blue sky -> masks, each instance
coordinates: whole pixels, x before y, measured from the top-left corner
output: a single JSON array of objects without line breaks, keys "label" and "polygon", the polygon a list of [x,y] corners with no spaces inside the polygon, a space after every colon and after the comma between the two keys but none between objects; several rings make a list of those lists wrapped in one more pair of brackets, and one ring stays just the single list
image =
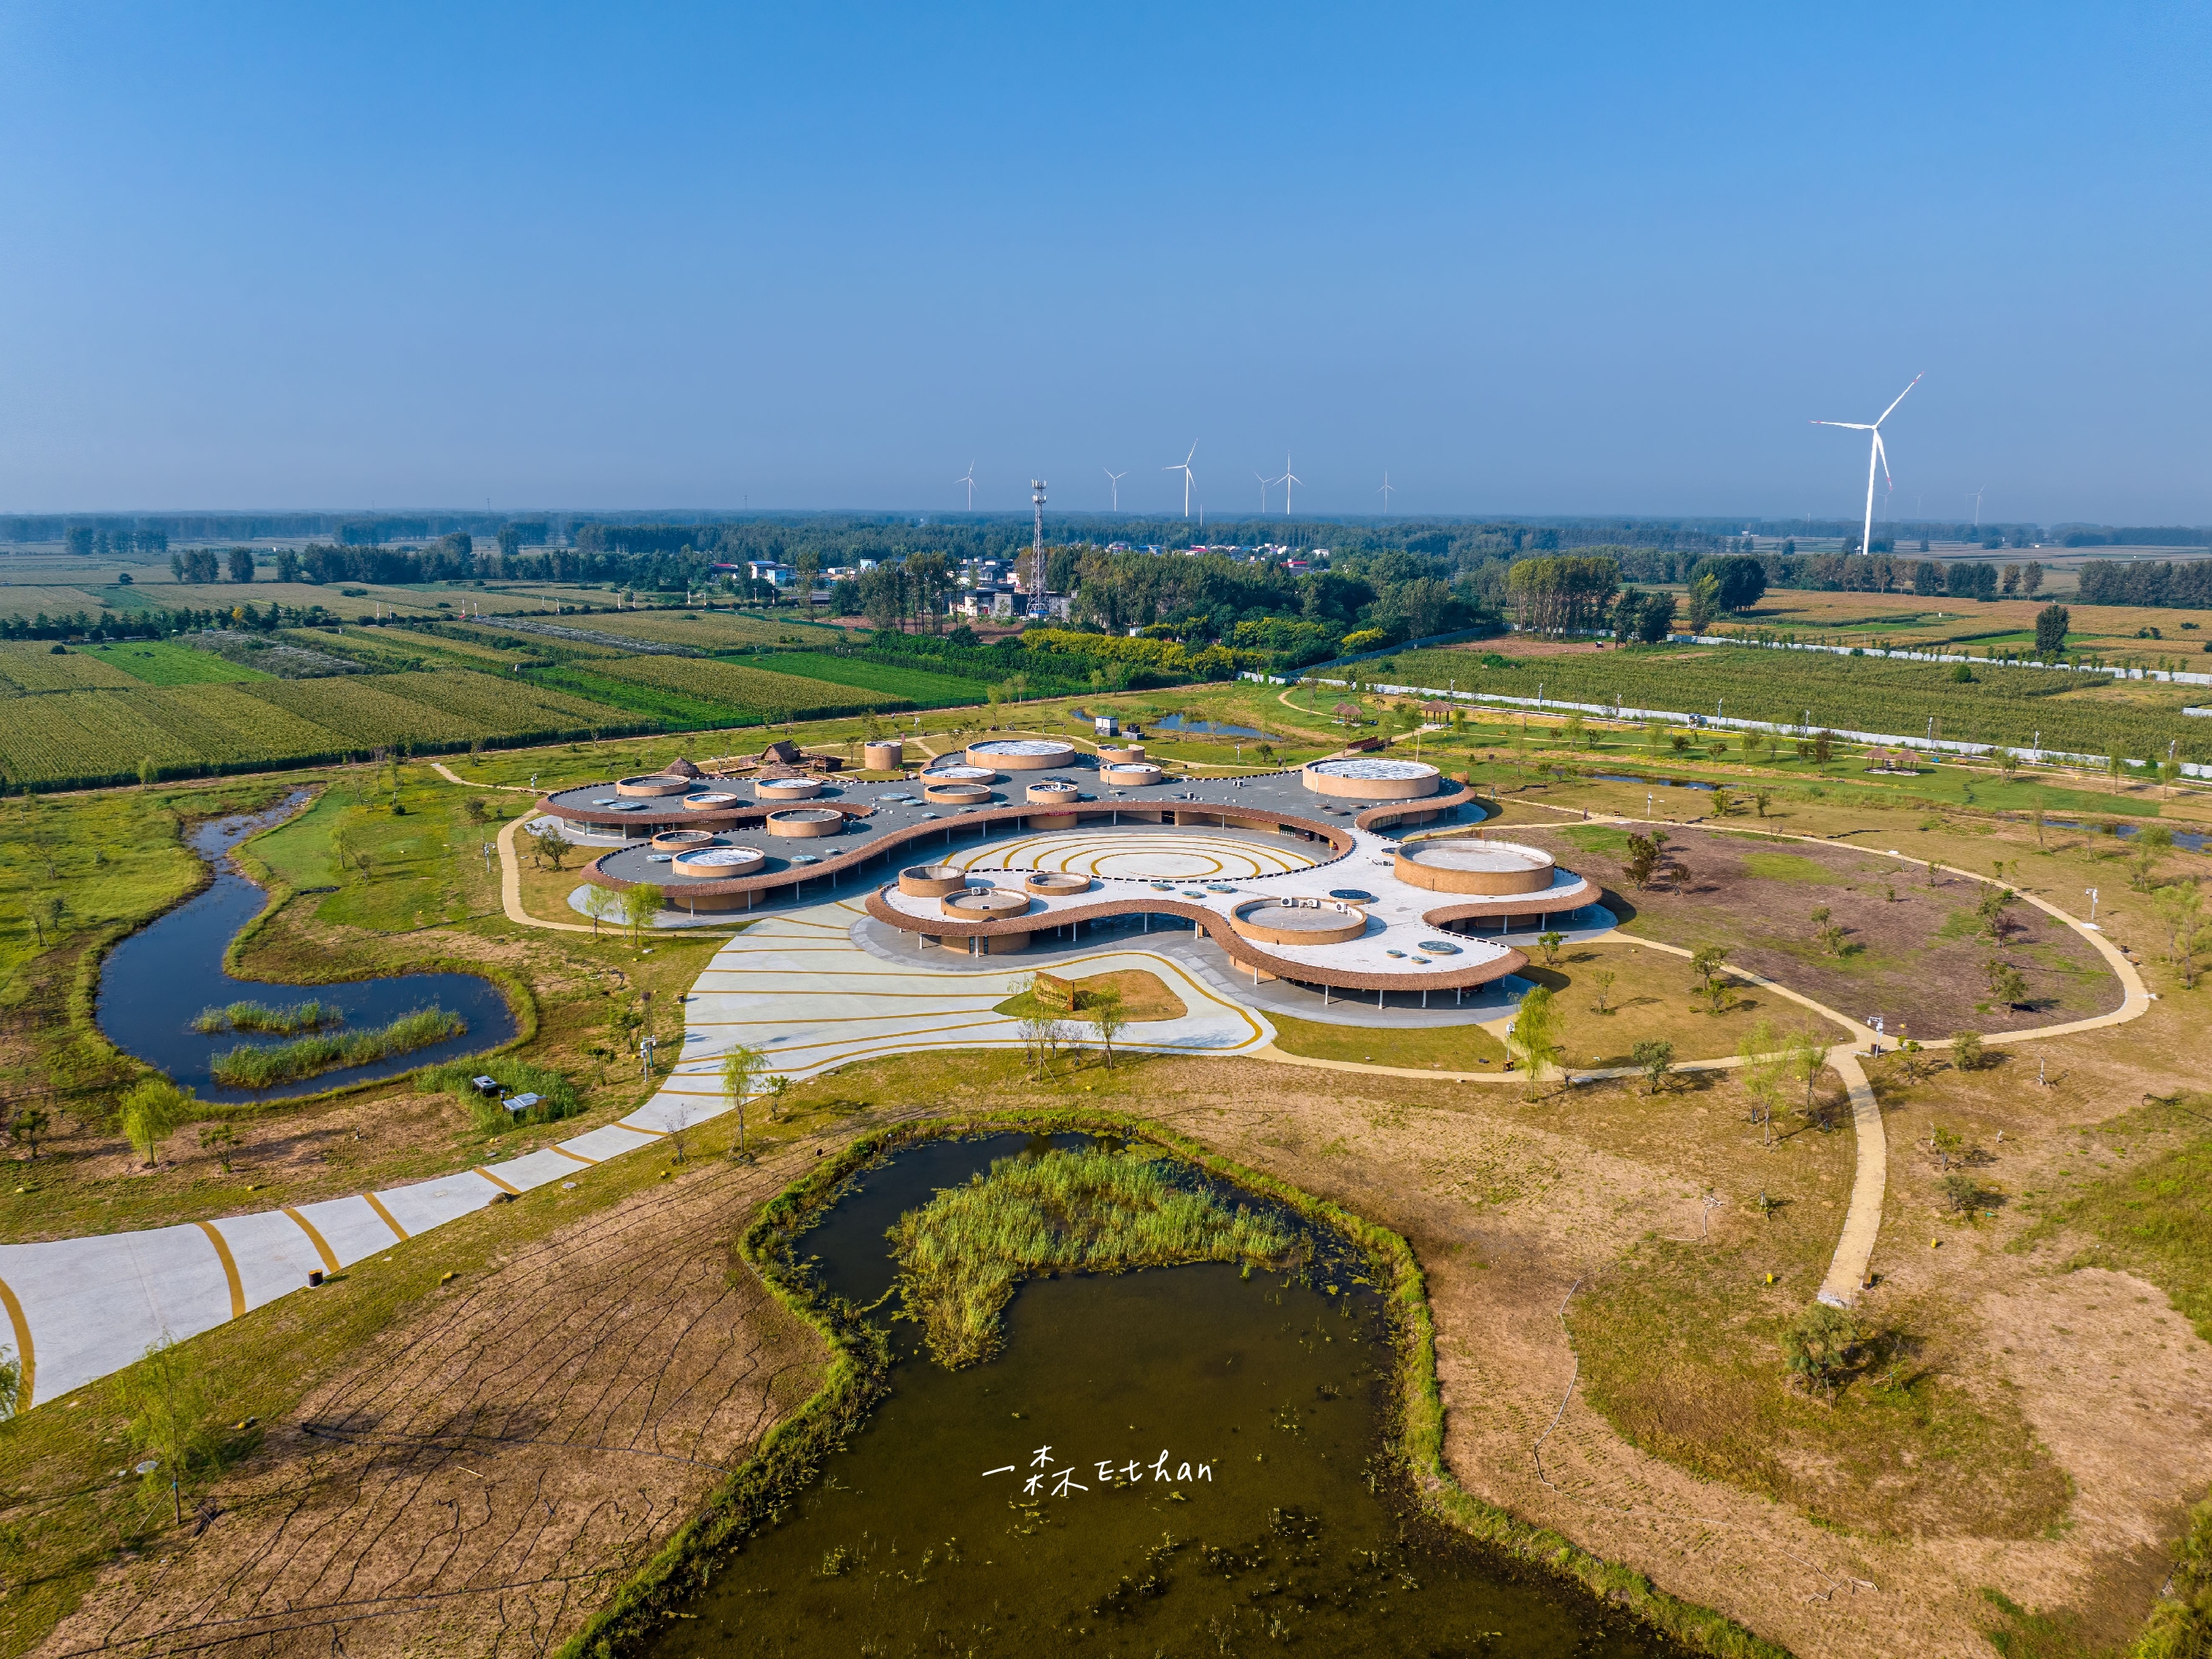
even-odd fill
[{"label": "blue sky", "polygon": [[1126,509],[1179,506],[1170,465],[1189,447],[1209,514],[1249,512],[1291,453],[1303,511],[1368,513],[1387,468],[1399,512],[1857,514],[1864,450],[1809,418],[1869,419],[1917,372],[1928,377],[1891,422],[1895,516],[1962,514],[1978,485],[1996,520],[2212,522],[2212,157],[2205,96],[2212,27],[2203,7],[1119,8],[68,6],[17,3],[0,27],[0,511],[268,506],[957,507],[971,458],[981,508],[1024,506],[1029,477],[1049,477],[1055,507],[1103,507],[1114,468]]}]

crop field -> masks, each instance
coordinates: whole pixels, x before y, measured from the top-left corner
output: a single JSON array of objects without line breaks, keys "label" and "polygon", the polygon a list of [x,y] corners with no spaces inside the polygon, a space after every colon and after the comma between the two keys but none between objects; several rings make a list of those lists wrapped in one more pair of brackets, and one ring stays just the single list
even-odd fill
[{"label": "crop field", "polygon": [[131,690],[95,689],[19,697],[0,721],[0,775],[11,784],[51,784],[131,778],[147,761],[164,775],[325,760],[400,744],[450,750],[479,740],[504,740],[623,729],[635,723],[620,710],[542,687],[451,670],[342,678],[148,686],[124,678]]},{"label": "crop field", "polygon": [[583,665],[570,665],[535,672],[531,677],[532,684],[593,701],[639,719],[676,727],[709,727],[747,724],[762,718],[759,711],[748,712],[706,697],[688,696],[672,690],[601,675]]},{"label": "crop field", "polygon": [[601,617],[564,614],[556,617],[535,617],[528,620],[563,631],[551,634],[525,627],[501,628],[495,620],[471,621],[454,624],[466,640],[478,644],[484,649],[504,653],[526,652],[553,654],[561,657],[617,657],[627,654],[627,647],[610,635],[604,638],[571,638],[568,635],[602,635],[606,632],[598,626]]},{"label": "crop field", "polygon": [[[2212,665],[2185,660],[2191,655],[2202,656],[2212,613],[2185,610],[2074,605],[2067,593],[2042,592],[2032,599],[2000,599],[1986,603],[1899,594],[1769,589],[1753,611],[1723,622],[1723,630],[1743,628],[1790,631],[1835,643],[1918,647],[1942,643],[1974,647],[2033,640],[2035,614],[2052,600],[2066,605],[2069,614],[2069,645],[2078,650],[2143,658],[2149,666],[2160,656],[2174,658],[2173,666],[2202,672]],[[2136,638],[2144,628],[2158,629],[2159,640]]]},{"label": "crop field", "polygon": [[718,661],[666,657],[612,659],[592,665],[598,674],[712,701],[749,714],[775,713],[778,718],[806,718],[870,707],[885,710],[908,707],[905,700],[826,681]]},{"label": "crop field", "polygon": [[141,684],[133,676],[91,653],[71,647],[65,653],[56,653],[48,644],[33,642],[0,642],[0,696],[70,691],[106,687],[128,688]]},{"label": "crop field", "polygon": [[488,738],[571,732],[622,723],[617,712],[559,692],[459,671],[434,671],[353,678],[283,682],[254,688],[253,695],[313,722],[337,738],[337,749],[355,750],[406,743],[438,744]]},{"label": "crop field", "polygon": [[0,581],[0,616],[30,618],[41,612],[49,616],[72,615],[79,611],[97,614],[100,603],[95,593],[82,586],[42,582]]},{"label": "crop field", "polygon": [[654,642],[691,646],[708,652],[802,641],[833,641],[842,636],[844,630],[823,623],[810,623],[798,615],[766,617],[753,613],[720,610],[709,611],[669,609],[616,611],[582,618],[579,624],[610,634]]},{"label": "crop field", "polygon": [[988,688],[983,682],[910,667],[813,652],[782,652],[769,659],[776,672],[795,674],[905,699],[920,707],[979,703],[986,700]]},{"label": "crop field", "polygon": [[523,658],[477,638],[453,638],[417,629],[382,629],[368,627],[350,627],[336,631],[313,629],[284,630],[281,637],[290,643],[343,657],[374,669],[398,672],[427,668],[453,667],[505,675]]},{"label": "crop field", "polygon": [[204,651],[168,641],[132,641],[83,647],[83,654],[118,669],[142,684],[161,686],[256,681],[272,678],[257,670],[229,660],[212,651]]},{"label": "crop field", "polygon": [[1972,683],[1954,682],[1950,665],[1735,647],[1672,647],[1558,655],[1486,667],[1479,647],[1404,653],[1386,676],[1389,682],[1440,688],[1453,681],[1462,690],[1575,702],[1705,713],[1794,726],[1802,724],[1900,735],[1925,734],[1931,719],[1940,738],[2026,749],[2039,740],[2043,747],[2099,757],[2113,750],[2136,759],[2164,758],[2171,744],[2182,759],[2212,762],[2212,722],[2183,716],[2179,710],[2193,700],[2188,689],[2132,683],[2124,697],[2104,677],[1976,665]]}]

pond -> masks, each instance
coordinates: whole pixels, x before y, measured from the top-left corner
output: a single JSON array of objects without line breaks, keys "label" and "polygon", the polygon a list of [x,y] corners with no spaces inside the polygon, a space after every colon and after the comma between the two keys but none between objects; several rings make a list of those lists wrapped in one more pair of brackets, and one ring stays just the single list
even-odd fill
[{"label": "pond", "polygon": [[[1258,728],[1173,714],[1159,718],[1125,723],[1142,726],[1152,732],[1195,734],[1229,738],[1264,738],[1268,734]],[[1079,708],[1069,710],[1072,718],[1087,722],[1094,718]]]},{"label": "pond", "polygon": [[[2080,821],[2048,817],[2045,821],[2048,827],[2076,830],[2087,830],[2093,833],[2107,833],[2124,840],[2133,838],[2142,826],[2132,823],[2085,824]],[[2212,837],[2204,833],[2172,830],[2169,829],[2174,848],[2181,851],[2203,852]]]},{"label": "pond", "polygon": [[1593,780],[1623,782],[1648,787],[1665,787],[1710,792],[1717,790],[1719,786],[1707,781],[1659,778],[1656,779],[1631,775],[1592,774]]},{"label": "pond", "polygon": [[[96,1006],[97,1022],[112,1043],[214,1102],[228,1103],[285,1098],[351,1083],[403,1074],[419,1066],[495,1047],[515,1035],[515,1018],[502,993],[489,980],[471,974],[430,973],[302,986],[234,978],[222,966],[228,943],[264,903],[264,891],[236,870],[228,855],[242,840],[298,810],[307,797],[296,793],[270,811],[208,820],[188,833],[187,844],[216,869],[212,884],[115,946],[102,966]],[[240,1000],[279,1005],[311,1000],[338,1012],[340,1033],[373,1029],[419,1008],[439,1007],[458,1014],[467,1023],[464,1034],[362,1066],[328,1071],[259,1092],[215,1085],[210,1067],[213,1054],[243,1044],[265,1048],[288,1041],[283,1036],[228,1031],[204,1035],[191,1027],[202,1010]]]},{"label": "pond", "polygon": [[[950,1372],[929,1358],[911,1321],[891,1327],[896,1356],[891,1392],[798,1498],[737,1549],[647,1645],[659,1659],[921,1654],[1166,1656],[1272,1651],[1279,1642],[1308,1654],[1580,1656],[1652,1659],[1683,1651],[1574,1588],[1525,1572],[1439,1528],[1402,1503],[1383,1449],[1391,1357],[1379,1296],[1358,1280],[1363,1265],[1319,1237],[1320,1255],[1304,1279],[1220,1263],[1029,1281],[1006,1312],[1006,1347],[989,1362]],[[1085,1144],[1084,1137],[1000,1136],[920,1143],[861,1176],[798,1244],[830,1291],[865,1308],[892,1289],[896,1273],[884,1232],[901,1215],[1005,1157]]]}]

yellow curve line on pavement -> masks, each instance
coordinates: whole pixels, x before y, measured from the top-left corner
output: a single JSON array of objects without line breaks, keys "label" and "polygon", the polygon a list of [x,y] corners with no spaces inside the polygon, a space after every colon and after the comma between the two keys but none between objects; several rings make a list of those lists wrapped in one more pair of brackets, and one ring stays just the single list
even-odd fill
[{"label": "yellow curve line on pavement", "polygon": [[313,1247],[323,1263],[326,1273],[335,1273],[339,1271],[339,1265],[333,1251],[316,1228],[295,1206],[281,1206],[281,1212],[299,1225]]},{"label": "yellow curve line on pavement", "polygon": [[474,1166],[474,1172],[481,1176],[503,1193],[516,1196],[521,1195],[521,1191],[483,1166]]},{"label": "yellow curve line on pavement", "polygon": [[227,1242],[212,1222],[201,1220],[195,1223],[209,1238],[216,1252],[226,1278],[232,1318],[241,1317],[246,1310],[240,1274],[233,1254]]},{"label": "yellow curve line on pavement", "polygon": [[395,1234],[399,1241],[404,1242],[410,1237],[396,1219],[375,1194],[365,1193],[363,1197],[374,1212]]},{"label": "yellow curve line on pavement", "polygon": [[559,1155],[586,1166],[594,1166],[598,1161],[580,1153],[571,1151],[564,1146],[556,1144],[549,1149]]},{"label": "yellow curve line on pavement", "polygon": [[19,1414],[30,1409],[35,1384],[35,1354],[29,1324],[20,1300],[4,1279],[0,1279],[0,1306],[3,1304],[14,1331],[19,1372],[15,1411]]}]

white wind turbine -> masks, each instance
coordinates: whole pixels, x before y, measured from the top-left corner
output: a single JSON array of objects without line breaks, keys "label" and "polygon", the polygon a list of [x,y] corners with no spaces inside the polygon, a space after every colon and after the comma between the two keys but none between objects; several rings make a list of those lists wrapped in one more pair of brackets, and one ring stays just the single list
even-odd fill
[{"label": "white wind turbine", "polygon": [[1183,475],[1183,489],[1184,493],[1183,516],[1187,520],[1190,515],[1190,500],[1194,476],[1189,462],[1194,457],[1195,445],[1194,441],[1184,463],[1170,465],[1162,470],[1172,471],[1181,471]]},{"label": "white wind turbine", "polygon": [[971,460],[970,466],[962,478],[953,481],[964,484],[967,490],[967,510],[972,512],[973,507],[973,492],[975,486],[973,470],[975,462]]},{"label": "white wind turbine", "polygon": [[1112,510],[1118,514],[1118,482],[1121,477],[1127,476],[1126,470],[1122,472],[1116,473],[1109,469],[1103,469],[1109,479],[1109,488],[1112,492]]},{"label": "white wind turbine", "polygon": [[1986,486],[1982,486],[1972,495],[1975,504],[1974,526],[1978,530],[1979,514],[1981,510],[1983,497],[1986,490]]},{"label": "white wind turbine", "polygon": [[1255,472],[1261,487],[1261,495],[1260,512],[1264,516],[1267,511],[1266,501],[1267,490],[1273,481],[1267,479],[1264,475]]},{"label": "white wind turbine", "polygon": [[1382,516],[1387,518],[1389,506],[1389,496],[1394,488],[1389,482],[1387,469],[1378,492],[1383,495]]},{"label": "white wind turbine", "polygon": [[1283,483],[1285,489],[1285,513],[1286,517],[1291,516],[1291,486],[1306,482],[1296,475],[1291,469],[1290,455],[1286,452],[1285,473],[1277,479],[1268,482]]},{"label": "white wind turbine", "polygon": [[1877,465],[1887,475],[1887,459],[1880,429],[1882,423],[1917,383],[1922,375],[1916,374],[1915,378],[1873,423],[1852,423],[1815,420],[1809,423],[1827,425],[1849,429],[1869,431],[1871,435],[1864,522],[1861,547],[1861,553],[1868,552],[1870,544],[1871,521]]}]

